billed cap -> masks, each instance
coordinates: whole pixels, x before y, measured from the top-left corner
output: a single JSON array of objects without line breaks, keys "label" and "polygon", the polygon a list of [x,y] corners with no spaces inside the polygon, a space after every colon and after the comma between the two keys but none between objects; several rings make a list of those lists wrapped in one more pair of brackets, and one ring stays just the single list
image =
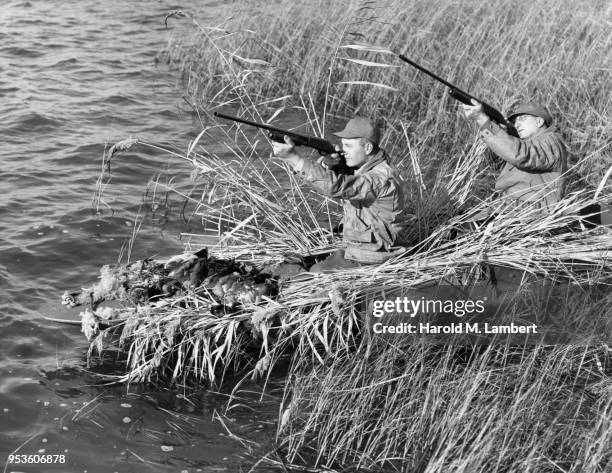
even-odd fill
[{"label": "billed cap", "polygon": [[538,104],[534,103],[520,103],[516,108],[507,118],[510,121],[516,117],[520,115],[531,115],[542,118],[548,127],[552,122],[552,117],[550,113],[547,108]]},{"label": "billed cap", "polygon": [[332,133],[336,136],[349,139],[360,138],[364,138],[377,145],[380,143],[381,135],[380,129],[370,120],[362,117],[356,116],[348,122],[343,130]]}]

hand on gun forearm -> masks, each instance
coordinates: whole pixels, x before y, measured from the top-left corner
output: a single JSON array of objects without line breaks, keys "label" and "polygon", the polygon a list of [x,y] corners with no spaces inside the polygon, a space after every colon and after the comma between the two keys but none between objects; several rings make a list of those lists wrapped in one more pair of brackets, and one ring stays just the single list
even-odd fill
[{"label": "hand on gun forearm", "polygon": [[462,104],[463,111],[466,118],[470,120],[474,120],[481,126],[489,120],[488,116],[484,113],[482,105],[476,100],[472,99],[472,105]]},{"label": "hand on gun forearm", "polygon": [[295,169],[302,163],[302,158],[297,154],[294,142],[288,136],[284,136],[285,143],[280,143],[272,140],[273,153],[274,157],[280,158],[294,169]]}]

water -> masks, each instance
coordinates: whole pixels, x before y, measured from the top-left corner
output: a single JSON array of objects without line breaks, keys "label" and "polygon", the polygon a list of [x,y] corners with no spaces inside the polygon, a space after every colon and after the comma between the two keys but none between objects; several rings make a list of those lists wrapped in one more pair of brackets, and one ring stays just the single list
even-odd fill
[{"label": "water", "polygon": [[[165,168],[162,183],[176,176],[179,183],[189,175],[189,168],[164,154],[139,146],[114,158],[111,183],[105,190],[101,214],[94,211],[91,203],[105,148],[131,135],[160,145],[185,147],[189,138],[198,134],[198,126],[182,100],[175,72],[155,64],[154,57],[169,36],[163,21],[166,12],[179,7],[169,1],[83,1],[35,0],[5,2],[0,11],[0,119],[2,134],[0,153],[2,191],[0,201],[0,464],[6,463],[9,453],[63,455],[66,463],[28,465],[6,464],[6,471],[132,472],[141,471],[235,471],[241,463],[246,449],[230,438],[222,424],[212,420],[212,413],[221,408],[226,398],[209,392],[190,393],[186,398],[179,392],[154,388],[102,386],[84,370],[85,340],[76,328],[44,320],[49,301],[57,301],[63,291],[91,283],[101,265],[117,261],[122,245],[131,237],[145,185],[158,169]],[[145,220],[133,250],[133,258],[154,254],[170,255],[181,251],[180,232],[187,229],[176,208],[181,204],[172,200],[154,215],[144,207]],[[272,411],[237,415],[237,420],[226,420],[237,435],[273,435]]]}]

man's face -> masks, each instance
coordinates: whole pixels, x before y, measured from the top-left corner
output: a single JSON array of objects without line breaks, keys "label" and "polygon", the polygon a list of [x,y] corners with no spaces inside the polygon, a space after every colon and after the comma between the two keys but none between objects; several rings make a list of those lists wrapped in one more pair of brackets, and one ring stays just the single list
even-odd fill
[{"label": "man's face", "polygon": [[352,139],[342,138],[342,148],[344,153],[347,166],[353,168],[360,168],[368,159],[368,155],[366,151],[366,146],[361,138],[350,138]]},{"label": "man's face", "polygon": [[527,139],[531,137],[539,131],[544,124],[544,120],[542,118],[532,115],[525,114],[519,115],[514,119],[514,125],[521,139]]}]

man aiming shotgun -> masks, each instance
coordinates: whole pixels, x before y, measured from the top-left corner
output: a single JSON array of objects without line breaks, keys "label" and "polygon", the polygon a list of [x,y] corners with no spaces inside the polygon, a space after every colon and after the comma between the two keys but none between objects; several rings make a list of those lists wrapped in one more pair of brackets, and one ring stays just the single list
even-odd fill
[{"label": "man aiming shotgun", "polygon": [[[372,121],[362,117],[354,117],[346,125],[344,129],[333,134],[341,139],[342,149],[348,167],[354,169],[354,174],[341,174],[325,168],[317,161],[305,158],[299,155],[290,136],[285,136],[284,143],[273,141],[273,152],[296,172],[301,174],[317,191],[326,196],[341,199],[343,203],[343,248],[333,253],[327,259],[310,267],[310,272],[324,272],[383,262],[405,250],[401,245],[401,235],[406,224],[403,220],[402,213],[405,205],[402,187],[397,171],[391,166],[384,151],[380,147],[381,131]],[[336,153],[340,152],[340,147],[336,147]]]},{"label": "man aiming shotgun", "polygon": [[512,204],[518,206],[525,204],[544,211],[551,211],[555,204],[564,196],[565,184],[563,175],[567,169],[567,151],[560,133],[552,124],[552,117],[546,108],[534,103],[522,103],[511,113],[508,119],[517,131],[518,137],[512,135],[490,119],[479,102],[473,100],[471,104],[466,104],[462,106],[466,119],[475,121],[479,126],[480,136],[491,152],[504,161],[504,165],[495,183],[495,189],[503,199]]},{"label": "man aiming shotgun", "polygon": [[465,92],[402,55],[398,55],[400,59],[432,77],[450,88],[450,95],[461,102],[466,119],[475,121],[478,125],[481,138],[493,154],[505,162],[496,182],[495,189],[507,203],[519,206],[526,204],[549,212],[564,195],[564,182],[563,175],[567,168],[567,151],[562,138],[556,127],[552,126],[552,117],[546,107],[533,103],[521,103],[507,118],[495,108]]},{"label": "man aiming shotgun", "polygon": [[[384,262],[388,259],[405,251],[400,238],[405,226],[402,215],[405,205],[403,192],[397,171],[391,166],[384,151],[380,148],[381,130],[370,120],[356,116],[348,122],[344,129],[333,134],[341,139],[342,146],[334,145],[320,138],[305,136],[289,131],[215,112],[215,116],[257,127],[268,131],[272,144],[274,156],[283,160],[294,172],[299,174],[323,195],[342,200],[344,209],[342,222],[343,244],[341,249],[333,253],[326,259],[309,268],[295,263],[282,263],[272,270],[273,274],[285,280],[307,270],[311,272],[325,272]],[[303,157],[297,152],[296,147],[308,147],[317,149],[322,156],[317,159]]]}]

